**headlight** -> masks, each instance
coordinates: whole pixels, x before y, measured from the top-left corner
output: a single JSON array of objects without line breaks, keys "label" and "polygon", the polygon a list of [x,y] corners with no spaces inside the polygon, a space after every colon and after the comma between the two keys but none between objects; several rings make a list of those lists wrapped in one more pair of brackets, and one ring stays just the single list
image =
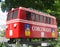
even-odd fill
[{"label": "headlight", "polygon": [[18,24],[14,24],[14,27],[18,26],[16,25]]}]

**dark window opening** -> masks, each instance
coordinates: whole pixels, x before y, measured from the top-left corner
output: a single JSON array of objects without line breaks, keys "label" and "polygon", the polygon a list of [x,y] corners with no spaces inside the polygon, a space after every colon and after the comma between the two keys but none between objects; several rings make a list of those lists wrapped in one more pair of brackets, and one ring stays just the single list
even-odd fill
[{"label": "dark window opening", "polygon": [[18,14],[18,10],[15,10],[13,13],[12,18],[15,19],[17,18]]},{"label": "dark window opening", "polygon": [[18,14],[18,11],[17,10],[9,13],[8,12],[7,19],[8,20],[9,20],[17,18]]},{"label": "dark window opening", "polygon": [[26,12],[26,19],[29,20],[30,20],[31,13],[27,11]]},{"label": "dark window opening", "polygon": [[11,19],[10,14],[8,14],[7,19],[8,20],[10,20]]},{"label": "dark window opening", "polygon": [[43,22],[43,16],[40,16],[40,22]]},{"label": "dark window opening", "polygon": [[32,12],[31,17],[32,21],[35,21],[35,16],[37,16],[33,13]]},{"label": "dark window opening", "polygon": [[51,18],[51,24],[54,24],[54,20],[55,19]]},{"label": "dark window opening", "polygon": [[39,22],[39,15],[36,15],[36,21]]},{"label": "dark window opening", "polygon": [[44,23],[47,23],[47,18],[48,17],[44,16]]},{"label": "dark window opening", "polygon": [[11,20],[12,18],[12,13],[8,13],[7,18],[7,20]]},{"label": "dark window opening", "polygon": [[48,18],[48,24],[51,24],[51,18]]}]

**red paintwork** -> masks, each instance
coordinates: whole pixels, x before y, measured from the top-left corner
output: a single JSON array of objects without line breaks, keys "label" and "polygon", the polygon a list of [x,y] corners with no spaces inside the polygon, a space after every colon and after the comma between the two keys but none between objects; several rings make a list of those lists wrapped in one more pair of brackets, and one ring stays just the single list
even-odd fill
[{"label": "red paintwork", "polygon": [[[47,17],[50,17],[54,19],[54,26],[53,27],[50,27],[50,26],[42,26],[42,25],[40,26],[40,25],[29,24],[29,23],[20,22],[20,20],[13,19],[13,20],[12,19],[10,21],[6,21],[6,26],[8,26],[8,28],[6,29],[6,38],[57,38],[58,33],[57,32],[56,18],[52,16],[50,16],[46,14],[44,15],[44,13],[41,14],[42,15],[43,14],[44,16],[47,15]],[[26,20],[26,13],[25,12],[27,10],[27,11],[34,12],[34,13],[38,13],[38,12],[35,12],[33,10],[30,10],[25,8],[18,8],[17,10],[19,10],[19,12],[18,12],[18,18],[17,19],[23,19],[23,20]],[[32,31],[32,26],[36,26],[36,27],[44,27],[44,28],[50,28],[50,29],[54,27],[55,30],[54,32],[55,33],[55,36],[54,37],[52,36],[52,31],[49,32],[46,32],[46,31]],[[30,25],[30,36],[25,36],[25,24],[29,24]],[[10,34],[9,34],[10,30],[13,30],[13,33],[12,33],[14,35],[10,36]],[[44,32],[44,37],[41,37],[41,32]],[[14,24],[17,24],[17,26],[16,27],[14,27]],[[12,12],[12,10],[9,13],[11,13]],[[19,21],[19,22],[15,22],[15,21]],[[13,10],[14,12],[15,10]],[[56,26],[55,28],[54,26]],[[25,10],[25,11],[22,10]],[[39,22],[36,22],[39,23]],[[12,23],[12,22],[14,22]],[[42,23],[41,23],[42,24]],[[43,23],[44,24],[44,23]],[[46,24],[47,25],[47,24]],[[51,25],[52,26],[52,25]]]}]

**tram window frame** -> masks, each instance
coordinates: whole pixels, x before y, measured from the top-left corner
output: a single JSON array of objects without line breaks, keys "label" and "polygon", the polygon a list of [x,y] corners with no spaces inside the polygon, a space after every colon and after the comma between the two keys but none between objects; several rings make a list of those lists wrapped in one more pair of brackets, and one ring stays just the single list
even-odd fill
[{"label": "tram window frame", "polygon": [[47,23],[47,17],[46,16],[42,17],[44,18],[44,23]]},{"label": "tram window frame", "polygon": [[14,10],[12,15],[12,19],[16,19],[18,16],[18,10]]},{"label": "tram window frame", "polygon": [[37,13],[36,15],[36,21],[39,22],[40,20],[40,18],[38,17],[40,17]]},{"label": "tram window frame", "polygon": [[53,24],[56,24],[56,20],[54,18],[53,20]]},{"label": "tram window frame", "polygon": [[35,21],[36,14],[35,13],[31,13],[31,20],[34,21]]},{"label": "tram window frame", "polygon": [[48,24],[51,24],[51,19],[52,18],[48,17]]},{"label": "tram window frame", "polygon": [[26,20],[30,20],[31,16],[31,12],[26,11]]},{"label": "tram window frame", "polygon": [[52,18],[51,19],[51,24],[53,24],[53,22],[54,22]]},{"label": "tram window frame", "polygon": [[8,21],[12,19],[12,13],[8,13],[7,18]]},{"label": "tram window frame", "polygon": [[43,23],[43,17],[44,16],[40,15],[40,22]]}]

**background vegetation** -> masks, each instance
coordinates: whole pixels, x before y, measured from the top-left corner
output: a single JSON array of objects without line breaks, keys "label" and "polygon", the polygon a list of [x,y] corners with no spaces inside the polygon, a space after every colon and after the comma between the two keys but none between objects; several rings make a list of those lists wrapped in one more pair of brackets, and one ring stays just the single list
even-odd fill
[{"label": "background vegetation", "polygon": [[[31,8],[44,12],[54,16],[57,18],[57,23],[59,27],[60,25],[60,0],[5,0],[5,2],[2,2],[1,8],[4,13],[5,9],[7,11],[11,10],[11,8],[16,8],[21,6],[24,7]],[[59,43],[58,41],[57,45],[54,47],[60,47],[60,41]],[[60,40],[60,37],[58,37],[58,40],[59,42]],[[60,33],[60,30],[59,31]]]},{"label": "background vegetation", "polygon": [[57,18],[58,26],[60,26],[60,0],[4,0],[6,1],[2,3],[1,8],[3,12],[6,10],[8,11],[12,8],[14,8],[22,6],[24,7],[36,9],[46,13],[48,13],[56,17]]}]

